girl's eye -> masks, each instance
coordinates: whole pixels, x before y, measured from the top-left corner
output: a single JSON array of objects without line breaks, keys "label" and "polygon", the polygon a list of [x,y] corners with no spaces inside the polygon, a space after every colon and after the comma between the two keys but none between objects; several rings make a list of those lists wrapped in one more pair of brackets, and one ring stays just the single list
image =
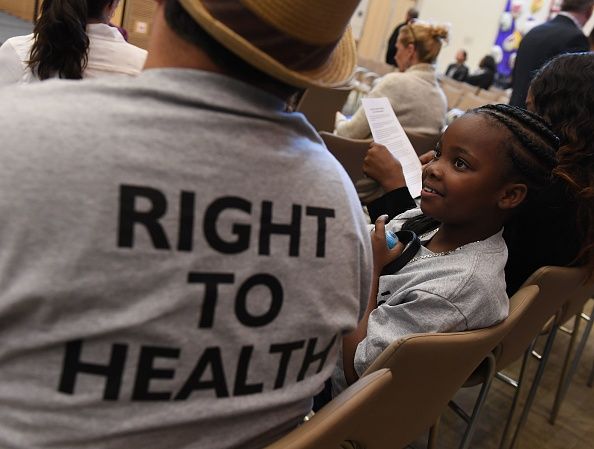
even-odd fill
[{"label": "girl's eye", "polygon": [[462,159],[460,158],[456,158],[456,159],[454,162],[454,166],[459,169],[464,169],[468,168],[468,164]]}]

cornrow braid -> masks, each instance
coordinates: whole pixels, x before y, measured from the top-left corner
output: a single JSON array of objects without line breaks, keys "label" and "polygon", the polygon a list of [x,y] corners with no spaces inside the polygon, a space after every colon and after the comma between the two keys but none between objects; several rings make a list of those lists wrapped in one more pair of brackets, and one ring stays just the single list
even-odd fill
[{"label": "cornrow braid", "polygon": [[514,169],[528,181],[531,181],[532,189],[545,185],[550,179],[552,170],[557,164],[556,152],[559,147],[559,139],[550,129],[544,120],[535,114],[513,106],[502,104],[486,105],[470,111],[470,113],[483,114],[491,118],[506,128],[512,134],[513,138],[508,147],[508,153]]},{"label": "cornrow braid", "polygon": [[504,111],[509,114],[528,125],[532,131],[536,132],[552,146],[559,146],[559,137],[555,134],[550,125],[544,118],[537,114],[529,111],[528,110],[515,107],[508,104],[499,104],[495,105],[485,105],[480,109],[490,109]]}]

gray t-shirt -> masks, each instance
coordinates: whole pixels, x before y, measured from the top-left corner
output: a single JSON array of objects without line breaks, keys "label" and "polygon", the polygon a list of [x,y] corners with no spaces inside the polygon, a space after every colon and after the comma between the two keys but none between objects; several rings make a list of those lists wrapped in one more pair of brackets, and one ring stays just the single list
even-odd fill
[{"label": "gray t-shirt", "polygon": [[[508,313],[509,303],[505,288],[504,268],[507,258],[507,250],[501,231],[484,240],[468,244],[446,255],[437,255],[423,246],[414,258],[397,273],[380,277],[377,301],[379,306],[370,314],[366,338],[361,341],[356,349],[354,365],[359,377],[391,343],[404,336],[416,333],[456,332],[489,327],[505,319]],[[406,220],[419,214],[421,209],[413,209],[399,215],[386,225],[388,230],[399,231]],[[344,376],[341,364],[332,377],[335,392],[341,391],[345,386]]]},{"label": "gray t-shirt", "polygon": [[227,77],[193,70],[165,69],[146,71],[138,79],[114,79],[86,82],[48,81],[39,85],[0,89],[0,397],[0,448],[71,448],[207,448],[260,447],[292,428],[310,409],[312,396],[318,392],[335,365],[340,335],[353,329],[369,295],[371,248],[357,198],[348,177],[301,114],[283,112],[283,103],[269,94]]}]

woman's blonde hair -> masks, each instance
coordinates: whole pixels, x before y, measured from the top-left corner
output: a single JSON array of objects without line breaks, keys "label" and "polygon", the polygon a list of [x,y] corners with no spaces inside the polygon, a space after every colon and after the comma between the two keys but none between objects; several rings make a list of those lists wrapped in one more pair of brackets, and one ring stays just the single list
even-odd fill
[{"label": "woman's blonde hair", "polygon": [[435,24],[414,20],[402,27],[399,33],[399,38],[404,46],[413,44],[417,53],[418,58],[420,62],[429,63],[434,63],[441,49],[443,42],[448,40],[449,29],[444,25]]}]

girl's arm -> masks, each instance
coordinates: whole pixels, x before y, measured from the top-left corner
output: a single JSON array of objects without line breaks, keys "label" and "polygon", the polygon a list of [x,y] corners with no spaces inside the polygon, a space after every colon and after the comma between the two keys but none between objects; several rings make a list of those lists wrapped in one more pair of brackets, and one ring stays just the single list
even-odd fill
[{"label": "girl's arm", "polygon": [[388,249],[385,236],[385,222],[388,216],[384,215],[375,220],[375,228],[371,234],[372,247],[373,251],[373,268],[372,287],[365,312],[356,329],[351,333],[343,337],[343,368],[348,385],[359,379],[354,367],[354,357],[358,345],[366,336],[369,317],[372,311],[377,308],[377,298],[380,274],[384,266],[396,258],[402,253],[404,246],[400,242],[392,249]]},{"label": "girl's arm", "polygon": [[407,188],[401,164],[385,146],[374,142],[372,143],[364,160],[363,171],[370,177],[376,180],[382,187],[386,193],[379,198],[367,204],[367,207],[371,220],[374,221],[382,214],[387,214],[390,220],[404,211],[417,207]]},{"label": "girl's arm", "polygon": [[[390,153],[390,157],[397,162],[398,166],[388,159],[388,157],[383,150],[371,152],[370,150],[364,162],[368,167],[364,166],[364,171],[371,177],[380,183],[386,192],[385,194],[373,201],[369,202],[366,206],[371,220],[374,221],[382,214],[387,214],[389,220],[406,211],[417,207],[415,202],[406,186],[400,164]],[[382,181],[385,170],[399,170],[402,177],[398,183],[398,176],[392,176],[390,181],[384,185]],[[434,151],[431,150],[419,156],[419,160],[424,168],[434,157]],[[377,147],[383,147],[389,153],[386,147],[379,145]]]}]

